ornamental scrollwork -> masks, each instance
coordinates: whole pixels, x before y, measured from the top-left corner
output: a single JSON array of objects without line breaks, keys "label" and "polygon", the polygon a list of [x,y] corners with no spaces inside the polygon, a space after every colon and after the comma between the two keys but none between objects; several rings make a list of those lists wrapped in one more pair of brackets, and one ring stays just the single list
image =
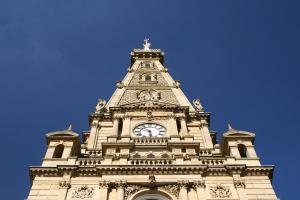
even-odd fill
[{"label": "ornamental scrollwork", "polygon": [[90,187],[88,187],[85,185],[86,186],[82,186],[78,188],[76,188],[72,195],[72,198],[78,198],[82,199],[87,198],[92,198],[94,195],[94,188]]},{"label": "ornamental scrollwork", "polygon": [[234,180],[234,184],[235,188],[245,188],[245,182],[242,180]]},{"label": "ornamental scrollwork", "polygon": [[204,110],[204,109],[201,103],[200,99],[194,99],[193,102],[194,108],[195,106],[196,111],[201,112],[205,111]]},{"label": "ornamental scrollwork", "polygon": [[137,94],[137,98],[141,101],[159,100],[161,99],[161,95],[160,92],[159,92],[155,90],[144,90],[142,91]]},{"label": "ornamental scrollwork", "polygon": [[106,105],[106,101],[103,99],[99,99],[97,104],[96,107],[96,112],[99,113],[99,112],[104,111],[105,105]]},{"label": "ornamental scrollwork", "polygon": [[232,197],[232,193],[231,192],[229,186],[224,186],[220,184],[214,186],[210,186],[210,193],[213,198],[228,198]]},{"label": "ornamental scrollwork", "polygon": [[179,196],[180,187],[178,185],[172,184],[171,185],[167,185],[160,187],[162,189],[172,194],[177,197]]},{"label": "ornamental scrollwork", "polygon": [[125,194],[125,199],[126,199],[130,196],[137,192],[138,191],[143,187],[141,186],[129,184],[128,183],[125,187],[124,192],[125,192],[124,196]]}]

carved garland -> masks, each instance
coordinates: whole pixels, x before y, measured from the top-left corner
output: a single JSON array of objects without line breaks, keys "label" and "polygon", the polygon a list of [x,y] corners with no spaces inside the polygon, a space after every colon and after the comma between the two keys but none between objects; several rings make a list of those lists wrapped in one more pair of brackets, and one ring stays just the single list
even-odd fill
[{"label": "carved garland", "polygon": [[220,184],[214,186],[210,186],[210,193],[213,199],[214,198],[228,198],[232,197],[232,194],[230,190],[229,186],[224,186]]},{"label": "carved garland", "polygon": [[86,185],[75,189],[72,195],[72,198],[78,198],[82,199],[87,198],[92,198],[94,195],[94,188],[90,187],[87,187]]}]

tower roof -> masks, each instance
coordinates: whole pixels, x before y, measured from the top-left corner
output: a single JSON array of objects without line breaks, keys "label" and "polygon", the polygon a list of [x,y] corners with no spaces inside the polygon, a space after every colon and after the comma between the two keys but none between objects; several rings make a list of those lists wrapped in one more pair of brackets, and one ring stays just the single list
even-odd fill
[{"label": "tower roof", "polygon": [[188,107],[189,112],[195,112],[195,110],[183,92],[180,88],[180,81],[174,80],[168,72],[168,70],[164,65],[164,52],[160,49],[151,49],[150,44],[148,39],[145,39],[143,44],[144,48],[140,49],[134,49],[131,53],[131,65],[122,81],[117,82],[117,88],[112,96],[106,105],[107,110],[112,107],[152,107],[153,105],[163,107]]}]

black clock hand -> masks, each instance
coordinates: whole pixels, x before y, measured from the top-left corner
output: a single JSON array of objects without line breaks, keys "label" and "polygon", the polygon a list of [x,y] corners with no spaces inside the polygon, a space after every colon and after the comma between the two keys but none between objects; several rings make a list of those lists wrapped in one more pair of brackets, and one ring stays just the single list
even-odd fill
[{"label": "black clock hand", "polygon": [[149,137],[152,137],[151,130],[147,129],[144,129],[149,133]]}]

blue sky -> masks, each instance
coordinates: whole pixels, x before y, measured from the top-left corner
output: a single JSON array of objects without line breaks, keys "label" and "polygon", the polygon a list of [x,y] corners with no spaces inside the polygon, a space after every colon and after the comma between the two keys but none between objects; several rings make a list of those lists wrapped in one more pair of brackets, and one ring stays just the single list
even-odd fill
[{"label": "blue sky", "polygon": [[150,37],[153,48],[162,48],[166,54],[166,65],[174,79],[181,80],[182,88],[190,100],[199,97],[207,111],[212,113],[211,130],[218,130],[218,138],[226,131],[228,121],[237,129],[252,131],[256,133],[256,150],[265,165],[276,165],[273,184],[280,199],[298,199],[298,186],[299,144],[299,87],[300,83],[299,74],[300,19],[299,2],[295,1],[260,0],[244,1],[239,0],[223,1],[194,1],[154,0],[150,1],[134,0],[127,1],[103,0],[28,0],[24,1],[0,0],[0,119],[2,140],[1,151],[3,156],[0,168],[2,172],[1,191],[1,199],[17,200],[26,198],[30,187],[28,172],[28,165],[40,165],[46,149],[45,134],[50,131],[66,129],[71,123],[77,133],[88,129],[88,113],[93,111],[98,98],[108,99],[114,90],[116,81],[122,79],[129,65],[129,54],[132,49],[140,47],[145,36]]}]

